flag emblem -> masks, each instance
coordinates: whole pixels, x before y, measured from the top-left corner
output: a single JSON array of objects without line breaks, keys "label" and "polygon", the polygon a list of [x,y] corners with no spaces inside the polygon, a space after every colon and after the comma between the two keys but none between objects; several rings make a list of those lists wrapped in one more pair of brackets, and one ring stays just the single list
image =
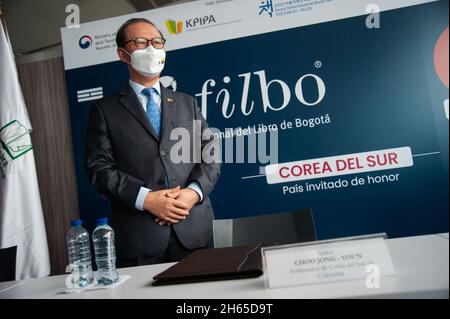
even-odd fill
[{"label": "flag emblem", "polygon": [[95,100],[103,98],[103,87],[96,87],[98,88],[94,88],[77,91],[77,98],[79,103],[88,101]]}]

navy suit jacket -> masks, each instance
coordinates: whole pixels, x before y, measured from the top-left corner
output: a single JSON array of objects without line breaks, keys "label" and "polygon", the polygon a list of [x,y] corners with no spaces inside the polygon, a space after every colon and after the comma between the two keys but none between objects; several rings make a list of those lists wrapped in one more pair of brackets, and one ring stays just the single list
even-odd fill
[{"label": "navy suit jacket", "polygon": [[[195,205],[186,219],[173,226],[176,233],[182,244],[189,249],[208,247],[212,242],[212,222],[214,218],[213,210],[209,196],[220,175],[220,163],[209,164],[203,161],[199,163],[174,163],[170,158],[171,147],[179,141],[170,141],[170,133],[174,128],[182,127],[188,130],[191,135],[190,152],[193,153],[192,135],[194,130],[193,120],[201,120],[201,131],[207,130],[208,126],[197,105],[195,98],[183,93],[170,91],[161,86],[161,133],[158,137],[132,88],[128,86],[120,93],[94,102],[91,107],[86,140],[85,162],[88,175],[93,186],[101,193],[110,199],[112,206],[112,226],[116,235],[116,249],[118,258],[148,258],[161,254],[167,248],[170,231],[169,226],[159,226],[155,221],[155,216],[149,213],[135,210],[136,198],[142,185],[154,191],[177,186],[185,187],[194,181],[199,184],[203,193],[203,201]],[[212,143],[218,143],[217,139],[212,138],[202,142],[201,149]]]}]

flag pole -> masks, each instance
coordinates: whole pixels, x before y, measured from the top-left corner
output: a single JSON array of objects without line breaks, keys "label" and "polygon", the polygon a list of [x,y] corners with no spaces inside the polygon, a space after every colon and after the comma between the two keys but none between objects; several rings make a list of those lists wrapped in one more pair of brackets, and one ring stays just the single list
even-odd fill
[{"label": "flag pole", "polygon": [[2,25],[5,31],[6,31],[6,23],[5,19],[6,15],[6,11],[2,6],[0,3],[0,22]]}]

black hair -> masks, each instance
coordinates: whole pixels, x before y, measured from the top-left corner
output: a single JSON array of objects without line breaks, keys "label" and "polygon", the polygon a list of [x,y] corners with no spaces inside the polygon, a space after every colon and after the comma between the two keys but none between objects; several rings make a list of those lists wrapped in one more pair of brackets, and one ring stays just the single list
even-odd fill
[{"label": "black hair", "polygon": [[148,20],[144,18],[132,18],[127,21],[123,24],[121,26],[118,30],[116,34],[116,41],[117,47],[122,47],[125,45],[126,37],[126,28],[132,24],[142,22],[147,23],[155,27],[160,34],[163,39],[163,35],[162,33],[155,25],[155,24]]}]

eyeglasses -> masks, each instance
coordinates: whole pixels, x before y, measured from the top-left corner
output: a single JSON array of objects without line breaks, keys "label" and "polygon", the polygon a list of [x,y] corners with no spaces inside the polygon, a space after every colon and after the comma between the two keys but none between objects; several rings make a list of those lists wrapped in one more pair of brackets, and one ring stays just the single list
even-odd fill
[{"label": "eyeglasses", "polygon": [[139,38],[134,38],[125,42],[123,46],[130,42],[134,42],[135,46],[139,49],[145,49],[151,44],[156,49],[161,49],[165,46],[166,39],[158,37],[153,39],[149,39],[142,37],[137,37]]}]

